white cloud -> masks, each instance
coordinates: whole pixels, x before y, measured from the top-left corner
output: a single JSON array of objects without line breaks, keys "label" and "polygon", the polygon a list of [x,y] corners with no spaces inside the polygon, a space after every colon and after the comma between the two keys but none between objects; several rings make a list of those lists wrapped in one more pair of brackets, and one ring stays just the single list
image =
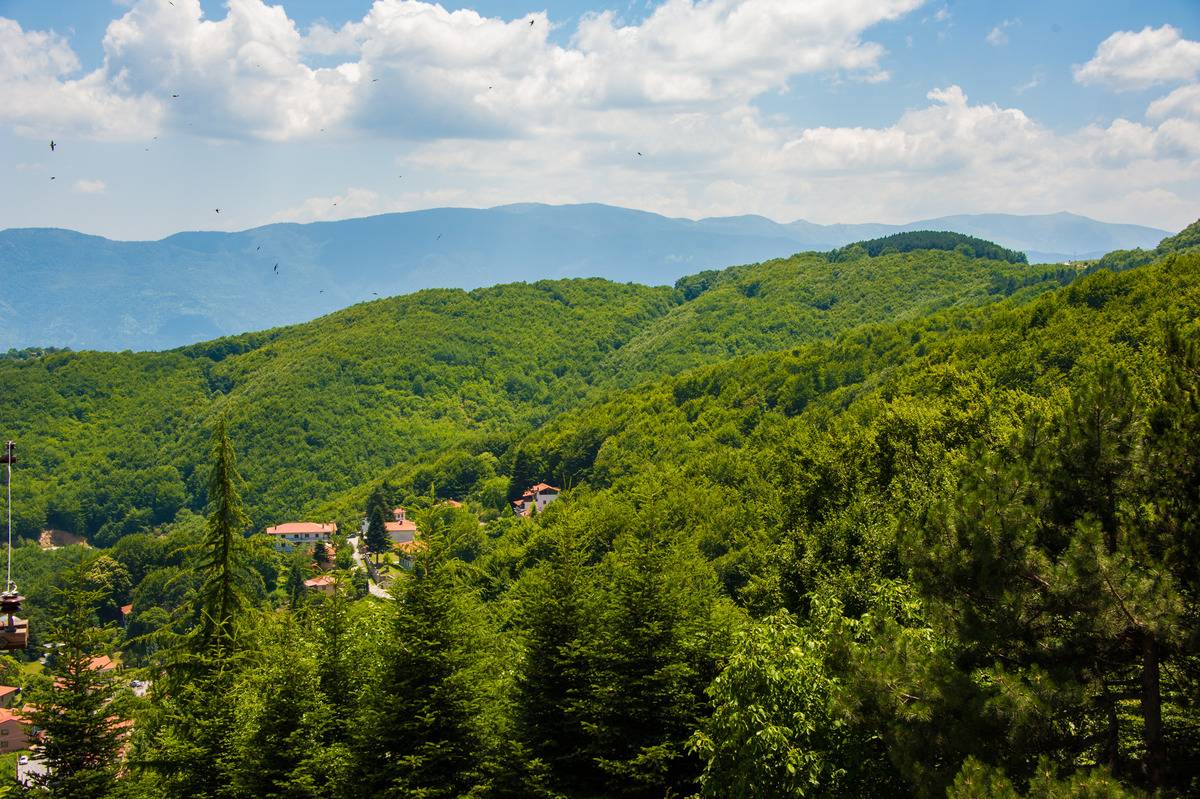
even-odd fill
[{"label": "white cloud", "polygon": [[1147,109],[1146,116],[1151,119],[1163,119],[1171,117],[1177,117],[1195,120],[1200,120],[1200,84],[1193,84],[1176,89],[1166,96],[1151,103]]},{"label": "white cloud", "polygon": [[[544,12],[508,22],[417,0],[377,0],[363,19],[336,30],[316,25],[304,36],[279,5],[269,6],[261,0],[228,0],[223,20],[206,20],[197,0],[140,0],[107,28],[104,67],[74,82],[63,77],[79,66],[67,43],[51,34],[25,33],[10,20],[0,34],[8,78],[9,119],[48,124],[60,108],[70,108],[75,132],[114,137],[145,137],[166,128],[219,139],[283,140],[319,136],[378,136],[415,140],[443,137],[514,137],[573,127],[570,119],[589,111],[633,108],[661,113],[697,112],[716,113],[744,105],[763,92],[786,89],[791,76],[810,73],[840,74],[854,80],[883,81],[890,76],[879,64],[885,49],[861,37],[872,25],[904,15],[927,0],[664,0],[639,26],[620,26],[611,13],[585,16],[566,48],[548,42],[552,22]],[[313,57],[344,59],[337,66],[308,66]]]},{"label": "white cloud", "polygon": [[77,193],[86,194],[107,194],[108,192],[106,185],[102,180],[94,180],[78,179],[73,185],[72,190]]},{"label": "white cloud", "polygon": [[1195,81],[1200,71],[1200,43],[1183,39],[1179,30],[1170,25],[1155,29],[1148,26],[1140,32],[1120,31],[1113,34],[1100,44],[1094,57],[1085,64],[1074,68],[1075,81],[1085,84],[1099,84],[1112,91],[1121,91],[1143,89],[1162,83]]},{"label": "white cloud", "polygon": [[1014,92],[1019,95],[1040,85],[1041,79],[1040,74],[1035,74],[1027,83],[1014,87]]},{"label": "white cloud", "polygon": [[80,71],[79,61],[65,41],[52,32],[24,32],[15,21],[0,17],[0,95],[5,99],[0,105],[0,121],[13,127],[19,135],[33,137],[51,137],[71,134],[88,135],[103,139],[119,139],[135,137],[143,130],[156,124],[159,115],[155,103],[136,97],[122,96],[111,91],[101,70],[76,78],[68,77]]},{"label": "white cloud", "polygon": [[1002,46],[1009,43],[1009,38],[1006,32],[1007,28],[1020,24],[1020,18],[1011,20],[1007,20],[995,26],[989,33],[986,38],[987,42],[995,46]]},{"label": "white cloud", "polygon": [[[498,142],[483,140],[436,141],[418,146],[404,158],[412,167],[434,171],[449,185],[468,188],[472,206],[522,201],[559,202],[604,202],[689,218],[760,213],[784,222],[800,218],[823,223],[858,221],[905,222],[986,207],[1017,213],[1049,213],[1066,209],[1110,219],[1169,227],[1178,219],[1191,220],[1200,197],[1200,143],[1193,128],[1166,124],[1157,127],[1123,120],[1061,136],[1016,109],[972,103],[957,85],[929,91],[929,105],[908,111],[886,127],[815,127],[795,130],[769,125],[750,108],[733,109],[721,115],[689,114],[649,116],[631,111],[596,113],[579,122],[597,135]],[[1144,195],[1156,191],[1154,206],[1121,205],[1118,199]]]},{"label": "white cloud", "polygon": [[269,219],[269,223],[284,222],[306,223],[316,221],[327,221],[368,216],[396,211],[410,210],[413,206],[401,201],[385,198],[370,189],[353,187],[347,189],[346,194],[329,197],[316,197],[305,200],[301,205],[278,212]]}]

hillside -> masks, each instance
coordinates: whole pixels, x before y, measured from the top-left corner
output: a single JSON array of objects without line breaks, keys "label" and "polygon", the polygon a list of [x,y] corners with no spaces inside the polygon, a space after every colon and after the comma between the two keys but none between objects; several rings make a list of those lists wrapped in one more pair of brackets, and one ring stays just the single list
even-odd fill
[{"label": "hillside", "polygon": [[[618,796],[1105,797],[1191,796],[1200,777],[1198,515],[1200,261],[1187,230],[1142,267],[1084,274],[978,259],[956,250],[788,259],[687,277],[674,289],[577,280],[416,293],[301,325],[157,354],[54,353],[0,364],[4,384],[33,386],[3,412],[22,421],[21,525],[36,519],[42,494],[69,497],[85,523],[107,520],[94,536],[104,551],[16,549],[13,572],[28,593],[34,653],[46,639],[56,587],[74,588],[79,618],[123,619],[111,649],[156,683],[145,701],[93,709],[94,718],[133,717],[117,782],[123,797],[290,794],[360,799],[391,793],[605,799]],[[200,475],[229,474],[234,461],[248,478],[246,510],[338,521],[348,528],[402,504],[415,522],[421,545],[391,554],[392,599],[372,597],[345,541],[331,540],[332,597],[304,589],[320,558],[316,548],[285,552],[224,546],[227,515],[200,516]],[[506,500],[537,481],[567,489],[533,515],[517,517]],[[40,679],[30,693],[40,708],[78,696]],[[202,588],[245,575],[231,611]],[[230,438],[212,417],[230,412]]]},{"label": "hillside", "polygon": [[1028,293],[1059,284],[1060,274],[942,251],[835,262],[811,254],[682,279],[679,290],[579,279],[503,285],[469,292],[442,289],[365,303],[306,324],[218,340],[162,353],[58,353],[22,361],[0,361],[0,379],[18,388],[0,397],[0,423],[21,446],[26,458],[15,500],[18,535],[35,538],[44,526],[59,527],[103,543],[173,518],[179,508],[202,509],[205,493],[194,459],[214,413],[231,410],[231,434],[241,443],[251,516],[258,527],[299,517],[400,462],[472,436],[494,451],[511,435],[622,389],[702,364],[829,339],[864,323],[916,316],[940,308],[983,304],[1004,297],[1004,286],[1029,283]]},{"label": "hillside", "polygon": [[990,240],[1006,248],[1029,252],[1032,263],[1094,257],[1115,249],[1153,248],[1167,232],[1143,227],[1107,224],[1067,214],[1035,216],[978,215],[919,221],[904,225],[817,225],[801,222],[784,225],[759,217],[686,220],[601,205],[551,206],[524,204],[485,209],[438,209],[311,224],[275,224],[240,232],[185,232],[154,242],[119,242],[63,230],[15,229],[0,231],[0,264],[8,289],[0,299],[0,350],[50,346],[100,350],[162,350],[218,337],[301,323],[374,298],[409,294],[424,288],[474,288],[522,281],[587,277],[667,286],[686,275],[811,251],[825,251],[862,239],[913,230],[950,230]]}]

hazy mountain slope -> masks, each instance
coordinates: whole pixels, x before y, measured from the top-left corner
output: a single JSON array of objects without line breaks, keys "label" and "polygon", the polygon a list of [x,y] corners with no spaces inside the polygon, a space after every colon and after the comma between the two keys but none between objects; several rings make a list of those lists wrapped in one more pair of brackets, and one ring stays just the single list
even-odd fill
[{"label": "hazy mountain slope", "polygon": [[248,485],[247,498],[257,525],[287,521],[405,460],[470,436],[508,435],[560,413],[588,406],[610,391],[692,366],[828,338],[860,324],[915,314],[920,310],[1005,296],[991,291],[996,272],[1012,266],[945,253],[833,263],[812,255],[693,276],[677,289],[585,279],[504,285],[470,291],[436,289],[360,304],[310,323],[203,343],[167,353],[68,353],[21,361],[0,361],[0,384],[18,387],[0,396],[0,425],[24,452],[17,525],[23,535],[32,535],[48,522],[104,541],[167,520],[179,507],[203,508],[202,442],[214,413],[228,408]]},{"label": "hazy mountain slope", "polygon": [[815,250],[826,251],[854,241],[911,229],[946,229],[986,238],[1008,248],[1061,253],[1041,260],[1058,260],[1099,250],[1155,246],[1166,231],[1099,223],[1063,213],[1051,217],[963,216],[894,225],[815,225],[804,222],[782,225],[754,216],[691,221],[601,205],[552,206],[525,204],[485,209],[439,209],[312,224],[277,224],[235,233],[183,232],[157,242],[116,242],[63,230],[27,229],[0,231],[0,271],[7,281],[0,297],[0,349],[45,346],[114,350],[165,349],[216,337],[306,321],[375,297],[399,295],[430,287],[472,288],[509,282],[584,276],[667,286],[687,274]]}]

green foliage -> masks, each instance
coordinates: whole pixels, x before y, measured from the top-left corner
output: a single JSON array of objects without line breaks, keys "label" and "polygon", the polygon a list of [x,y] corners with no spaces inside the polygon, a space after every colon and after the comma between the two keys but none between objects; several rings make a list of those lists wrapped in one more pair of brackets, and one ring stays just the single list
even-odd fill
[{"label": "green foliage", "polygon": [[111,676],[94,665],[93,660],[105,653],[109,629],[94,627],[93,608],[105,599],[104,590],[89,587],[94,580],[87,567],[95,565],[82,560],[72,570],[56,606],[56,621],[49,638],[59,644],[54,659],[53,682],[35,682],[29,687],[25,715],[29,727],[42,731],[32,751],[45,765],[45,771],[32,778],[35,786],[46,790],[48,796],[90,799],[107,795],[116,781],[121,729],[127,710],[123,701],[110,702],[114,686]]},{"label": "green foliage", "polygon": [[851,244],[830,253],[829,260],[834,261],[855,248],[859,248],[872,258],[890,252],[904,253],[920,250],[940,250],[957,251],[970,257],[983,258],[1015,264],[1028,264],[1026,253],[1008,250],[988,241],[954,232],[912,231],[893,234],[885,237]]},{"label": "green foliage", "polygon": [[[0,398],[0,421],[22,420],[21,529],[56,518],[113,545],[89,580],[132,598],[124,651],[152,668],[152,702],[139,714],[120,791],[130,796],[417,796],[932,795],[985,782],[997,791],[1098,790],[1102,763],[1127,787],[1144,783],[1185,794],[1197,778],[1188,755],[1200,741],[1196,544],[1200,255],[1172,253],[1130,273],[1076,273],[990,260],[951,250],[871,253],[859,246],[832,262],[814,254],[695,276],[673,291],[581,281],[425,293],[350,310],[315,323],[182,354],[59,353],[0,365],[20,399]],[[308,559],[245,551],[241,511],[257,519],[336,518],[351,530],[365,507],[370,521],[403,501],[430,546],[396,577],[396,602],[367,595],[365,573],[343,574],[343,595],[328,599],[299,592]],[[46,601],[83,550],[18,547],[13,572],[27,589],[35,634],[47,631]],[[513,518],[507,501],[537,481],[569,489],[534,519]],[[202,431],[234,401],[238,409],[211,450],[216,489],[205,521]],[[249,480],[237,481],[231,440]]]}]

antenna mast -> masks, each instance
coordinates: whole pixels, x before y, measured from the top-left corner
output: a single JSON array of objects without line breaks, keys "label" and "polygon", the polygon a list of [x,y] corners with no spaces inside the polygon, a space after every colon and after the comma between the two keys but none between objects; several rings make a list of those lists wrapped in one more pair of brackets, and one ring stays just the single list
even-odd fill
[{"label": "antenna mast", "polygon": [[6,591],[12,591],[15,587],[11,580],[11,466],[17,459],[14,453],[16,447],[15,442],[8,440],[5,445],[5,453],[3,460],[6,465],[7,475],[7,529],[8,533],[7,554]]}]

